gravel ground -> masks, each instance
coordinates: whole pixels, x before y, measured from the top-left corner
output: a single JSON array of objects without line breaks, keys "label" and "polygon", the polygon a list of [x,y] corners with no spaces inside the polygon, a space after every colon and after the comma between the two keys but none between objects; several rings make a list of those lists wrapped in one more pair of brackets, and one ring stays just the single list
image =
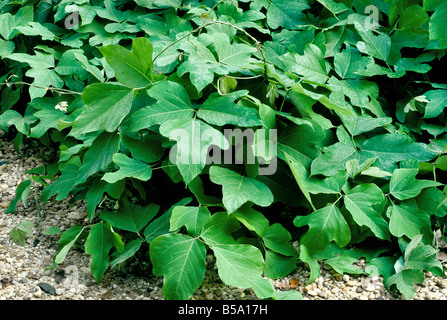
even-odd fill
[{"label": "gravel ground", "polygon": [[[25,172],[42,164],[41,158],[48,157],[51,152],[36,146],[31,142],[22,149],[22,157],[16,153],[11,143],[2,138],[0,133],[0,163],[8,161],[0,167],[0,300],[162,300],[162,278],[154,276],[138,267],[136,262],[128,264],[121,270],[114,269],[108,272],[101,283],[97,284],[90,271],[90,257],[75,249],[70,250],[64,262],[52,269],[45,271],[45,268],[52,265],[52,260],[57,248],[58,235],[50,235],[42,234],[42,230],[57,226],[62,232],[74,225],[88,223],[85,204],[81,201],[70,204],[66,201],[49,201],[45,204],[38,204],[38,209],[33,198],[38,198],[40,190],[32,187],[26,208],[20,201],[14,214],[4,214],[14,196],[16,188],[20,182],[26,179]],[[355,277],[337,274],[326,265],[322,265],[322,274],[314,283],[306,285],[309,275],[309,271],[302,267],[286,278],[278,279],[273,282],[278,290],[297,290],[301,292],[304,300],[399,300],[403,297],[386,292],[380,277],[375,278]],[[222,283],[218,277],[214,257],[207,255],[207,269],[203,285],[193,295],[192,300],[256,300],[252,290],[230,287]],[[415,285],[416,294],[413,300],[447,300],[447,280],[427,273],[425,281],[421,284]],[[22,221],[33,221],[33,236],[27,236],[25,246],[10,242],[9,232]],[[43,212],[43,217],[38,216]]]}]

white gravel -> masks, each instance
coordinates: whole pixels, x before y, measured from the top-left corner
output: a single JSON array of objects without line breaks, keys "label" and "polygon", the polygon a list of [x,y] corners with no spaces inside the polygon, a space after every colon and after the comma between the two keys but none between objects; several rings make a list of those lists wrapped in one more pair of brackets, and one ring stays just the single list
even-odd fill
[{"label": "white gravel", "polygon": [[[82,200],[70,205],[67,201],[50,201],[44,205],[40,204],[44,213],[43,218],[39,218],[36,205],[40,190],[32,187],[26,208],[20,201],[14,214],[4,214],[14,196],[17,185],[26,178],[25,172],[40,165],[42,161],[36,153],[46,157],[49,152],[35,146],[23,149],[24,157],[17,155],[11,143],[0,137],[0,163],[8,160],[8,164],[0,165],[0,300],[113,300],[158,300],[162,299],[162,278],[153,276],[147,271],[141,271],[134,262],[124,266],[123,270],[114,269],[106,273],[102,282],[97,284],[90,271],[90,257],[81,251],[74,249],[70,250],[64,262],[52,269],[45,271],[46,267],[52,265],[52,260],[57,248],[58,235],[44,235],[40,231],[57,226],[63,232],[75,224],[88,222],[85,205]],[[380,278],[353,277],[336,273],[327,266],[323,264],[321,277],[311,284],[306,284],[309,277],[309,270],[300,267],[296,272],[285,278],[272,281],[278,290],[299,290],[303,295],[303,299],[318,300],[387,300],[402,299],[402,296],[392,295],[386,291]],[[214,257],[207,255],[207,270],[203,285],[196,291],[191,299],[196,300],[257,300],[251,289],[234,288],[223,284],[218,278]],[[423,284],[415,285],[416,294],[414,300],[447,300],[447,280],[428,273]],[[9,232],[22,221],[33,221],[33,236],[28,236],[23,247],[10,241]]]}]

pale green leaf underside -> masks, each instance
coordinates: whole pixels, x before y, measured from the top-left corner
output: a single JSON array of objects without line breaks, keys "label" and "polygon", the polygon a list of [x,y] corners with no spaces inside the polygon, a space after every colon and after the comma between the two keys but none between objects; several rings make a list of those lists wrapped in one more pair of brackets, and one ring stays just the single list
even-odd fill
[{"label": "pale green leaf underside", "polygon": [[164,276],[163,294],[165,299],[170,300],[187,300],[201,284],[205,273],[205,267],[206,247],[198,240],[186,235],[174,233],[162,235],[152,241],[150,247],[150,255],[153,266],[153,273],[158,276]]}]

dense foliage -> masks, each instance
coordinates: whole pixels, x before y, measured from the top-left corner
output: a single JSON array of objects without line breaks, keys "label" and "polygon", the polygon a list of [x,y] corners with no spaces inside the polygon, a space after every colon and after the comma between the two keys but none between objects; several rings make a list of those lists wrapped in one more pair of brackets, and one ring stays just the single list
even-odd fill
[{"label": "dense foliage", "polygon": [[[223,1],[93,0],[17,0],[0,2],[0,125],[19,151],[25,139],[33,139],[58,151],[55,160],[28,173],[29,179],[21,183],[7,213],[13,212],[18,201],[26,202],[32,185],[44,185],[40,200],[85,199],[90,224],[74,226],[61,234],[53,266],[62,263],[68,251],[75,246],[91,256],[92,273],[99,283],[109,267],[117,267],[139,255],[149,262],[152,274],[164,277],[163,293],[166,299],[188,299],[201,284],[205,273],[207,252],[215,255],[220,277],[225,284],[245,288],[251,287],[260,298],[288,299],[301,298],[298,291],[276,292],[270,280],[289,275],[301,263],[310,269],[310,283],[319,276],[321,260],[340,273],[383,276],[386,288],[399,291],[408,299],[414,295],[413,284],[424,281],[424,270],[443,276],[443,265],[434,257],[444,237],[446,205],[442,172],[447,170],[446,125],[447,85],[443,72],[447,42],[447,3],[442,0],[261,0]],[[22,238],[28,226],[15,229],[12,238]],[[368,262],[365,270],[353,265],[362,257]],[[254,133],[241,142],[232,133]],[[290,243],[298,240],[298,252]]]}]

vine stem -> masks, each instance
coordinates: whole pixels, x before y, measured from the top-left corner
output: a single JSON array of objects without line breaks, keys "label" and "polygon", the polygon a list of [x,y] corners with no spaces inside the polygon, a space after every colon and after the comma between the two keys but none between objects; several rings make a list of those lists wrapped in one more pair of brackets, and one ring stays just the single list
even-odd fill
[{"label": "vine stem", "polygon": [[4,83],[0,83],[0,85],[5,85],[9,87],[12,85],[26,85],[38,88],[56,92],[60,94],[71,94],[82,95],[82,93],[66,89],[50,87],[45,87],[22,81],[12,82],[8,81],[13,77],[18,77],[15,75],[11,75]]}]

